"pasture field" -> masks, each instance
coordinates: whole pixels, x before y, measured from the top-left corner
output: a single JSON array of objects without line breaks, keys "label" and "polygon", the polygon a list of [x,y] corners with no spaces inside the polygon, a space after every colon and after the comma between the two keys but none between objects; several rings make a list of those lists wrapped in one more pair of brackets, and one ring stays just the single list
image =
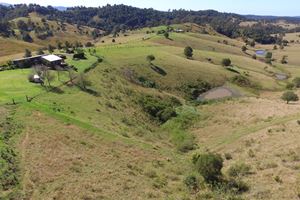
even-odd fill
[{"label": "pasture field", "polygon": [[[27,80],[29,75],[34,73],[32,69],[20,69],[18,70],[12,70],[4,71],[0,73],[0,104],[12,103],[12,99],[14,99],[16,103],[26,101],[26,95],[29,97],[33,97],[47,92],[45,89],[38,84],[31,83]],[[61,85],[63,81],[67,81],[67,75],[63,73],[62,73],[60,81],[58,80],[58,76],[56,72],[52,71],[51,73],[55,76],[53,83],[52,81],[52,86],[57,86]]]},{"label": "pasture field", "polygon": [[[77,75],[83,72],[90,83],[85,90],[75,84],[61,84],[69,80],[66,72],[60,73],[60,81],[57,73],[53,71],[55,78],[52,84],[58,90],[48,91],[40,85],[29,83],[27,79],[32,69],[13,70],[0,72],[0,131],[18,130],[9,141],[14,149],[18,160],[18,185],[4,192],[0,187],[0,197],[6,197],[11,193],[17,197],[32,199],[162,199],[263,199],[299,199],[299,178],[300,166],[299,136],[300,103],[287,104],[280,98],[288,83],[300,74],[296,52],[299,44],[291,44],[283,50],[272,50],[271,46],[258,45],[244,52],[240,49],[244,44],[239,40],[234,40],[215,33],[208,27],[202,27],[191,24],[174,25],[174,28],[188,28],[194,30],[186,33],[171,33],[168,39],[155,33],[165,26],[126,32],[115,38],[116,42],[112,42],[112,36],[105,36],[90,49],[96,52],[94,56],[89,53],[89,49],[84,49],[87,60],[73,60],[70,54],[65,62],[78,68]],[[187,178],[198,173],[192,162],[193,154],[211,152],[220,154],[224,160],[223,174],[226,179],[232,178],[229,172],[231,167],[241,163],[245,166],[250,166],[247,172],[237,178],[248,186],[248,191],[233,194],[229,192],[214,189],[204,184],[203,178],[196,175],[199,191],[194,191],[187,187]],[[193,84],[200,80],[208,82],[214,87],[225,86],[233,89],[239,93],[241,97],[209,101],[202,104],[186,98],[184,86]],[[158,101],[160,106],[168,104],[169,98],[173,104],[176,116],[163,123],[146,111],[155,107]],[[274,60],[272,65],[251,57],[256,49],[266,49],[273,52]],[[236,85],[231,79],[241,74],[254,85],[248,86]],[[192,59],[187,59],[182,52],[187,44],[194,48]],[[289,64],[280,64],[280,57],[285,53],[289,54]],[[221,64],[224,58],[230,58],[232,62],[230,70]],[[286,73],[290,79],[281,81],[276,79],[275,74]],[[158,98],[156,103],[152,98],[147,108],[142,105],[148,96]],[[30,102],[26,102],[25,95],[37,97]],[[86,72],[97,61],[98,56],[104,60]],[[145,58],[149,55],[154,55],[155,59],[151,62]],[[13,97],[18,105],[6,105],[12,102]],[[0,152],[2,144],[4,140],[0,139]],[[156,32],[146,34],[147,30]],[[203,34],[203,28],[209,33]],[[299,90],[294,91],[300,95]]]}]

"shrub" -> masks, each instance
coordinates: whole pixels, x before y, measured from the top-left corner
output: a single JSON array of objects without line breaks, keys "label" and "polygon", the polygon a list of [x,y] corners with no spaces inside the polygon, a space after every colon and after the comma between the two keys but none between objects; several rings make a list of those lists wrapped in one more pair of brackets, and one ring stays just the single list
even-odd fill
[{"label": "shrub", "polygon": [[234,193],[241,193],[246,192],[250,189],[249,188],[248,184],[242,181],[243,180],[236,179],[238,180],[234,179],[229,179],[229,181],[228,179],[225,187],[227,187],[227,189]]},{"label": "shrub", "polygon": [[207,153],[205,154],[201,154],[193,158],[193,162],[195,162],[195,165],[198,172],[202,175],[206,182],[213,183],[219,181],[222,176],[221,170],[223,166],[223,160],[221,156],[216,154],[211,153]]},{"label": "shrub", "polygon": [[228,170],[228,175],[232,177],[244,176],[250,174],[251,166],[248,165],[244,163],[237,163],[239,164],[235,164],[231,166]]},{"label": "shrub", "polygon": [[163,34],[167,31],[163,30],[159,30],[158,32],[157,30],[157,35]]},{"label": "shrub", "polygon": [[242,46],[242,51],[245,52],[247,51],[247,47],[246,46]]},{"label": "shrub", "polygon": [[43,55],[44,53],[43,49],[39,48],[37,52],[37,55]]},{"label": "shrub", "polygon": [[84,45],[87,47],[93,47],[94,45],[90,42],[88,42]]},{"label": "shrub", "polygon": [[153,55],[148,55],[146,58],[146,60],[150,63],[155,60],[155,56]]},{"label": "shrub", "polygon": [[282,183],[283,182],[281,178],[279,176],[275,176],[274,179],[277,183]]},{"label": "shrub", "polygon": [[163,122],[163,123],[168,121],[170,119],[177,116],[176,111],[175,112],[174,108],[169,107],[167,108],[166,108],[158,112],[157,115],[161,122]]},{"label": "shrub", "polygon": [[287,57],[288,56],[284,55],[281,60],[280,62],[283,64],[287,64],[288,62]]},{"label": "shrub", "polygon": [[193,138],[187,138],[179,144],[177,148],[180,152],[185,153],[186,153],[195,149],[195,145],[196,145]]},{"label": "shrub", "polygon": [[238,85],[238,86],[243,87],[250,87],[252,85],[249,79],[244,76],[240,75],[237,75],[235,76],[230,79],[230,83],[231,82]]},{"label": "shrub", "polygon": [[155,97],[148,95],[146,96],[144,96],[139,99],[139,103],[142,107],[145,112],[146,112],[151,116],[158,120],[159,122],[164,123],[170,119],[177,116],[175,109],[175,107],[179,105],[177,105],[170,99],[164,99],[160,97]]},{"label": "shrub", "polygon": [[196,191],[199,189],[199,182],[198,178],[194,175],[190,175],[186,177],[184,181],[185,185],[191,190]]},{"label": "shrub", "polygon": [[170,33],[166,32],[165,31],[164,36],[167,40],[169,38],[169,34]]},{"label": "shrub", "polygon": [[233,158],[231,154],[229,153],[225,153],[224,156],[226,160],[231,160]]},{"label": "shrub", "polygon": [[268,58],[266,58],[265,61],[267,64],[272,64],[272,59]]},{"label": "shrub", "polygon": [[103,58],[98,58],[97,61],[98,63],[102,63],[103,62]]},{"label": "shrub", "polygon": [[85,54],[84,52],[80,52],[78,53],[77,53],[73,55],[73,59],[86,59]]},{"label": "shrub", "polygon": [[145,77],[142,76],[137,78],[137,83],[143,86],[143,87],[150,88],[156,88],[156,83],[154,81],[150,80]]},{"label": "shrub", "polygon": [[273,55],[272,52],[267,52],[265,58],[268,59],[272,59]]},{"label": "shrub", "polygon": [[254,40],[253,39],[250,43],[250,45],[251,47],[255,47],[256,44]]},{"label": "shrub", "polygon": [[31,51],[29,49],[25,49],[24,57],[27,58],[27,57],[31,57],[32,55]]},{"label": "shrub", "polygon": [[28,34],[30,33],[22,33],[22,37],[21,35],[23,41],[24,40],[26,42],[32,43],[33,41],[32,37]]},{"label": "shrub", "polygon": [[294,89],[295,86],[294,83],[287,83],[286,88],[286,89],[290,90]]},{"label": "shrub", "polygon": [[287,104],[292,101],[298,101],[299,99],[298,95],[291,91],[289,91],[285,92],[282,96],[281,99],[287,102]]},{"label": "shrub", "polygon": [[294,78],[292,82],[295,86],[295,87],[300,88],[300,77],[295,77],[297,78]]},{"label": "shrub", "polygon": [[201,94],[206,92],[212,88],[213,86],[209,83],[205,81],[200,80],[196,80],[198,81],[186,83],[182,85],[180,89],[186,94],[186,98],[191,99],[189,100],[194,100],[198,98]]},{"label": "shrub", "polygon": [[231,60],[228,58],[224,58],[221,63],[222,63],[222,66],[226,66],[226,67],[231,65]]}]

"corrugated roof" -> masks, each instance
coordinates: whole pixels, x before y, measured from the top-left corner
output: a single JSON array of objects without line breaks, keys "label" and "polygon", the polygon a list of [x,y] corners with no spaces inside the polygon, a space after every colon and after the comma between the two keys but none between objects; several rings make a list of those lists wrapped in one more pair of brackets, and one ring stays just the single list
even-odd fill
[{"label": "corrugated roof", "polygon": [[44,59],[50,62],[60,61],[63,59],[58,56],[54,55],[46,55],[48,56],[43,56],[42,59]]},{"label": "corrugated roof", "polygon": [[35,56],[29,57],[17,59],[12,60],[15,62],[19,61],[28,60],[39,58],[43,56],[44,55],[39,55]]}]

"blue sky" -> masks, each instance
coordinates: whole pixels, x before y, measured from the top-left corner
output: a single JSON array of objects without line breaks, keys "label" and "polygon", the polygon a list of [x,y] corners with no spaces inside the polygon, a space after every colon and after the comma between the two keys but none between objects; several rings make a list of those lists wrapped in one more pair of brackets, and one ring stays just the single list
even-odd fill
[{"label": "blue sky", "polygon": [[69,0],[6,0],[7,3],[15,4],[16,3],[37,3],[42,5],[65,6],[74,6],[78,5],[93,6],[102,6],[108,4],[121,4],[121,3],[138,7],[153,8],[160,10],[177,9],[182,8],[186,9],[199,10],[212,9],[224,12],[231,12],[243,14],[273,15],[290,16],[300,16],[300,11],[299,0],[232,0],[80,0],[82,1]]}]

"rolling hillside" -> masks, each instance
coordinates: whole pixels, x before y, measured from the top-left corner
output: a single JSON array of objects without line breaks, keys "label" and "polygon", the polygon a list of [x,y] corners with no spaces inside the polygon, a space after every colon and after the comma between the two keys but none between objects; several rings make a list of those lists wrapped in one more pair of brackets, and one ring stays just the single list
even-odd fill
[{"label": "rolling hillside", "polygon": [[[287,104],[279,98],[295,77],[300,76],[299,62],[295,53],[300,47],[299,43],[290,44],[283,49],[273,50],[273,46],[257,44],[243,52],[242,48],[245,44],[241,38],[231,39],[215,31],[209,26],[201,26],[193,24],[171,25],[174,29],[186,29],[183,33],[169,32],[168,38],[156,32],[170,27],[164,26],[127,31],[116,36],[108,35],[96,41],[94,47],[82,48],[87,59],[83,60],[72,59],[72,55],[67,54],[66,62],[77,68],[75,83],[69,80],[69,72],[53,72],[52,88],[28,82],[28,75],[32,73],[32,69],[17,69],[0,72],[0,129],[2,136],[0,140],[1,164],[0,176],[1,180],[0,197],[6,199],[187,199],[298,199],[300,194],[299,181],[300,152],[299,145],[299,103]],[[76,27],[68,24],[65,33],[57,31],[51,39],[42,40],[34,39],[34,43],[27,43],[14,39],[0,39],[0,43],[7,46],[0,59],[5,61],[28,48],[32,50],[55,43],[57,39],[83,42],[92,41],[90,37],[78,33]],[[208,184],[193,164],[194,154],[204,154],[208,152],[219,154],[224,159],[222,170],[222,182],[218,185]],[[227,86],[238,93],[237,97],[201,102],[193,97],[214,88]],[[272,64],[267,64],[262,57],[252,58],[256,51],[263,49],[273,53]],[[188,60],[184,54],[184,49],[187,45],[193,47],[193,57]],[[88,80],[87,88],[82,88],[80,80],[81,75]],[[41,21],[41,17],[33,14],[29,18],[36,23]],[[280,62],[282,55],[288,55],[288,63],[284,65]],[[227,67],[222,65],[224,58],[231,59],[231,65]],[[287,74],[287,80],[278,80],[277,74]],[[46,21],[51,26],[57,28],[54,21]],[[29,102],[26,101],[26,96],[34,98]],[[148,60],[149,55],[153,55],[156,59]],[[286,38],[296,37],[287,33]],[[66,53],[56,49],[55,53]],[[88,32],[92,29],[85,27]]]}]

